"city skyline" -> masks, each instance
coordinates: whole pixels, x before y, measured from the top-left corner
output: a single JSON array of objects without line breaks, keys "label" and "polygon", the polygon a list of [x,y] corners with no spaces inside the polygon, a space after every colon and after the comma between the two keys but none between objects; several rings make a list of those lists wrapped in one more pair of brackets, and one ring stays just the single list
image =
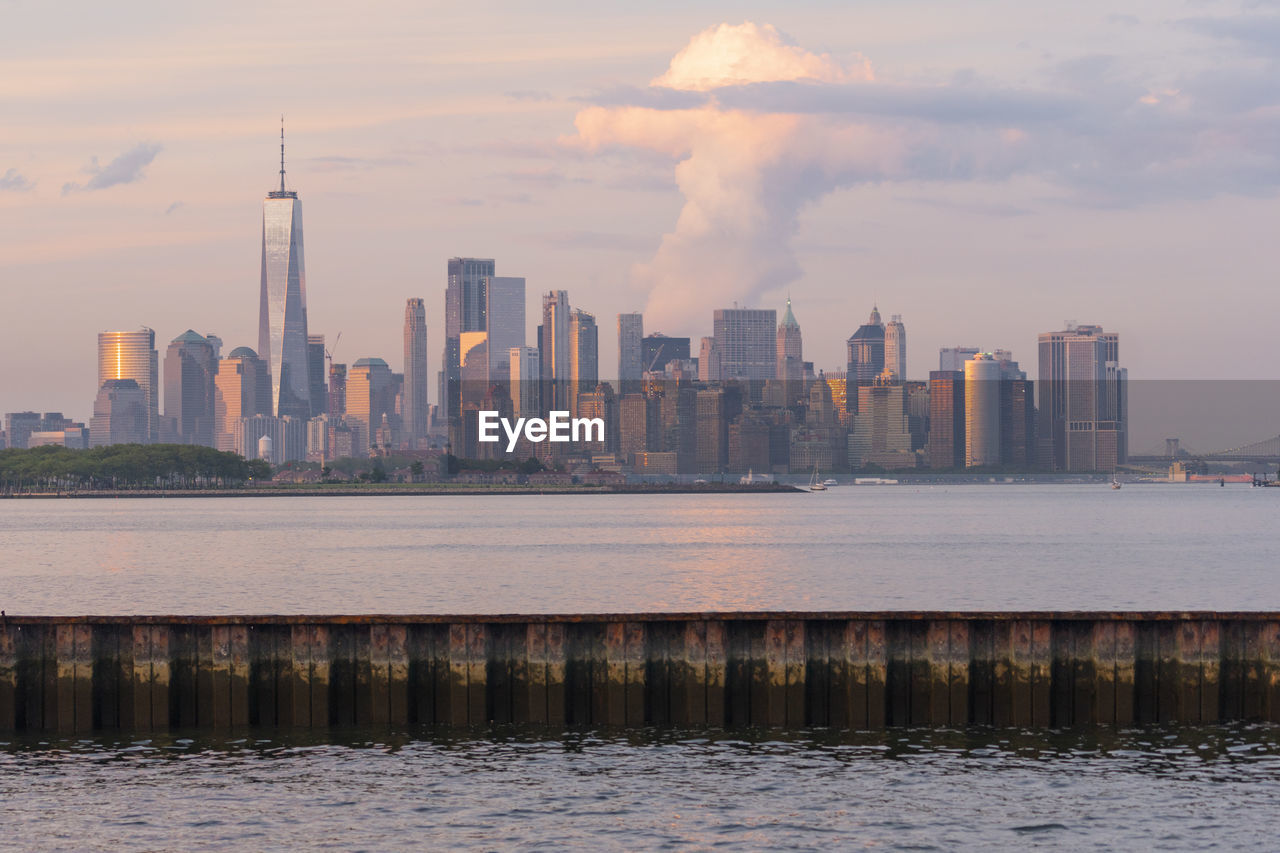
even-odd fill
[{"label": "city skyline", "polygon": [[[5,387],[3,406],[68,411],[95,390],[68,367],[89,357],[93,333],[147,324],[167,339],[193,325],[252,346],[243,306],[254,299],[254,194],[267,179],[279,112],[290,115],[291,173],[306,190],[311,249],[312,331],[343,342],[345,360],[387,349],[387,308],[432,286],[432,259],[459,255],[497,257],[528,280],[526,315],[536,313],[536,293],[563,286],[599,317],[644,310],[648,330],[697,338],[704,328],[676,328],[655,313],[636,268],[651,263],[687,201],[680,156],[582,134],[588,111],[706,105],[706,87],[733,78],[683,79],[676,59],[726,23],[740,37],[751,20],[757,42],[813,71],[815,84],[787,80],[749,84],[761,97],[790,98],[843,133],[849,125],[822,100],[831,97],[877,132],[895,115],[930,137],[958,127],[973,144],[948,161],[972,163],[970,174],[889,173],[822,194],[801,206],[790,246],[796,263],[792,280],[719,302],[781,311],[788,289],[808,318],[811,361],[838,365],[847,331],[874,301],[910,319],[912,366],[962,335],[1027,352],[1036,330],[1096,319],[1130,334],[1132,373],[1150,378],[1270,377],[1264,318],[1273,314],[1265,224],[1275,201],[1263,120],[1268,94],[1248,88],[1268,50],[1249,30],[1270,17],[1222,6],[1090,6],[1038,13],[993,3],[1001,26],[992,31],[942,15],[948,26],[921,28],[916,13],[875,4],[855,10],[802,4],[783,13],[752,8],[653,9],[640,18],[561,3],[533,13],[513,8],[489,13],[484,50],[428,52],[467,31],[463,18],[399,11],[395,36],[377,16],[343,32],[342,51],[321,50],[338,33],[322,14],[301,21],[288,42],[257,51],[242,25],[174,10],[148,21],[143,51],[95,9],[56,26],[44,8],[20,7],[6,42],[5,77],[24,83],[0,92],[16,128],[0,146],[0,209],[13,225],[0,253],[12,310],[0,331],[0,356],[12,360],[55,329],[66,345]],[[1203,333],[1221,363],[1191,357],[1167,331],[1186,323],[1205,292],[1223,309],[1224,323]],[[1032,140],[1037,156],[1010,163],[984,134],[997,120]],[[220,93],[197,111],[161,108],[177,90],[206,89],[217,79]],[[732,85],[715,96],[761,115],[777,113]],[[1083,145],[1100,171],[1067,174],[1067,151]],[[334,76],[370,54],[382,59],[349,85],[335,85]],[[553,33],[580,15],[582,28],[535,51],[527,36]],[[1173,131],[1208,141],[1195,157],[1181,158]],[[1235,148],[1207,144],[1215,126],[1231,127]],[[1097,117],[1117,120],[1099,139],[1081,137]],[[443,320],[428,302],[429,338],[443,341]],[[603,364],[617,363],[610,339],[600,346]],[[437,374],[440,347],[433,343],[427,371]],[[352,90],[386,94],[356,103]],[[1140,150],[1151,168],[1126,158]],[[204,52],[174,48],[189,39]],[[289,93],[267,103],[263,90]]]}]

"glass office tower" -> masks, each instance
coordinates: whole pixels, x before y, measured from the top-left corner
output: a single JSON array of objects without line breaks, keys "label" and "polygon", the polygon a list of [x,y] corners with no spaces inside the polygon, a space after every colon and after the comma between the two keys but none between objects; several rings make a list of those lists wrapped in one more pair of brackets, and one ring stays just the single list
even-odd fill
[{"label": "glass office tower", "polygon": [[288,415],[305,420],[311,416],[305,271],[303,257],[303,230],[301,205],[296,192],[285,190],[284,149],[282,129],[280,189],[269,193],[263,204],[263,227],[259,338],[258,355],[267,363],[272,383],[272,414],[278,416]]}]

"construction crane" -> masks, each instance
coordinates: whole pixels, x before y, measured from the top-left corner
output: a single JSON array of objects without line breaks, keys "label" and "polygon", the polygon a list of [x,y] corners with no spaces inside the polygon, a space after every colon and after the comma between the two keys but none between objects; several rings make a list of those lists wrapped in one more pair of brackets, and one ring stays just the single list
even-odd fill
[{"label": "construction crane", "polygon": [[340,331],[335,338],[333,344],[332,348],[325,348],[325,355],[329,363],[330,372],[332,371],[333,361],[333,350],[336,349],[337,345],[340,340],[342,332]]}]

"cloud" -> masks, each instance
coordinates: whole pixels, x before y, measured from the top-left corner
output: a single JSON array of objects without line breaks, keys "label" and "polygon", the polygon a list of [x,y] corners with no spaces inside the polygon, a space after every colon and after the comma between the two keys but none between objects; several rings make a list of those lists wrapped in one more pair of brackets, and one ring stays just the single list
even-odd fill
[{"label": "cloud", "polygon": [[323,172],[350,171],[363,171],[377,168],[412,165],[408,159],[400,157],[384,157],[366,158],[336,155],[308,158],[306,162],[315,165],[316,171]]},{"label": "cloud", "polygon": [[10,168],[2,175],[0,175],[0,191],[27,191],[33,188],[34,184],[28,179],[14,168]]},{"label": "cloud", "polygon": [[650,248],[652,244],[651,240],[630,235],[590,231],[564,231],[537,235],[545,245],[558,250],[605,250],[633,252]]},{"label": "cloud", "polygon": [[508,181],[532,185],[545,189],[553,189],[569,184],[586,184],[592,182],[585,177],[568,175],[561,170],[550,168],[548,169],[534,169],[510,171],[502,173],[498,176]]},{"label": "cloud", "polygon": [[551,93],[540,90],[516,90],[503,93],[506,97],[514,101],[531,102],[546,102],[555,100],[555,98]]},{"label": "cloud", "polygon": [[[1274,195],[1280,180],[1280,68],[1231,65],[1173,80],[1143,80],[1114,56],[1088,55],[1045,69],[1041,86],[1001,87],[965,71],[935,85],[895,81],[858,54],[844,61],[803,50],[771,26],[749,23],[717,25],[695,36],[646,87],[618,87],[594,95],[577,113],[574,134],[560,140],[565,147],[595,156],[625,151],[649,152],[671,162],[684,205],[653,257],[633,268],[632,279],[650,293],[647,311],[658,326],[675,327],[735,301],[750,305],[801,274],[793,245],[801,210],[837,189],[882,182],[997,182],[1030,175],[1064,189],[1062,202],[1102,209],[1223,194]],[[978,202],[967,211],[992,216],[1021,216],[1021,209]],[[1196,25],[1216,37],[1243,37],[1245,28]]]},{"label": "cloud", "polygon": [[162,149],[159,144],[140,143],[133,148],[118,156],[104,166],[99,165],[98,158],[94,157],[84,171],[92,177],[84,184],[70,183],[64,184],[62,191],[64,195],[70,192],[81,190],[99,190],[122,184],[135,183],[144,177],[144,171]]}]

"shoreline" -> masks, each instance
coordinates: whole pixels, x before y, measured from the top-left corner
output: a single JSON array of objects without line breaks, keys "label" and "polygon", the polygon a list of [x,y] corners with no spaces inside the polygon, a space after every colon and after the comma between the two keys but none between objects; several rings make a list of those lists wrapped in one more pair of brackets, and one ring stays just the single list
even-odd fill
[{"label": "shoreline", "polygon": [[668,486],[536,486],[461,484],[452,486],[396,485],[314,487],[310,486],[268,486],[255,488],[191,490],[128,490],[22,493],[0,495],[1,500],[15,499],[53,500],[70,499],[166,498],[376,497],[397,496],[549,495],[668,494],[746,494],[805,493],[805,489],[785,484],[767,484],[709,483]]}]

